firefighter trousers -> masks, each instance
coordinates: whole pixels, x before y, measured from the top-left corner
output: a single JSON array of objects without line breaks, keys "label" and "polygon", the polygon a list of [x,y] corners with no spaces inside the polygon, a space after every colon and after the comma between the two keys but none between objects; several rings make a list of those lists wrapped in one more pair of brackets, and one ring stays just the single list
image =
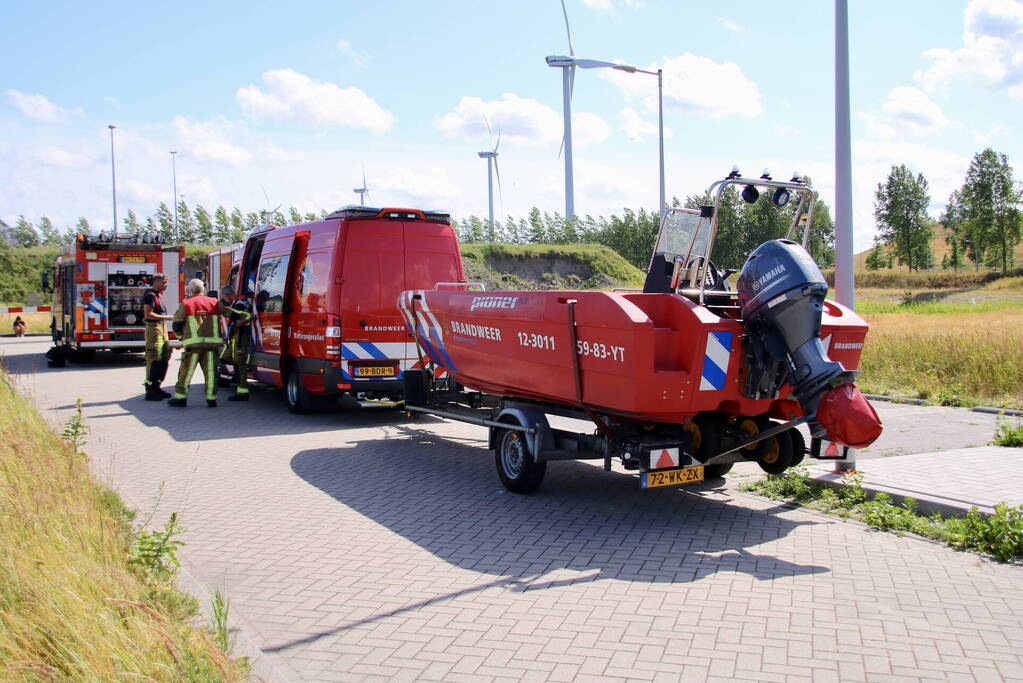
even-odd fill
[{"label": "firefighter trousers", "polygon": [[236,394],[249,394],[249,388],[247,382],[250,341],[251,337],[249,327],[236,328],[232,333],[229,342],[221,356],[222,361],[233,365],[237,375],[237,385]]},{"label": "firefighter trousers", "polygon": [[171,349],[168,343],[168,338],[164,322],[156,324],[145,323],[145,353],[146,373],[144,385],[159,387],[165,378],[171,353]]},{"label": "firefighter trousers", "polygon": [[217,363],[218,351],[214,349],[185,349],[182,356],[174,397],[176,399],[186,399],[193,375],[197,366],[201,366],[205,382],[205,396],[207,400],[216,400],[217,392]]}]

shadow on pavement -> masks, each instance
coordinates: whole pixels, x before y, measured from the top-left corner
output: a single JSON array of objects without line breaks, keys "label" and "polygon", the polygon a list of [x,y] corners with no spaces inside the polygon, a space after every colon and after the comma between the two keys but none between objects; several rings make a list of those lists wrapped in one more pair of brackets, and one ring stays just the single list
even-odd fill
[{"label": "shadow on pavement", "polygon": [[672,489],[642,491],[635,476],[606,471],[582,462],[551,462],[542,490],[527,497],[509,493],[498,482],[492,452],[479,447],[479,442],[461,443],[410,425],[392,425],[388,438],[350,443],[343,448],[306,450],[293,456],[293,472],[340,502],[460,568],[503,576],[526,577],[558,569],[599,570],[602,577],[628,580],[680,582],[693,581],[718,571],[738,571],[762,580],[829,571],[826,567],[803,565],[749,552],[746,548],[784,537],[797,527],[818,522],[796,522],[773,514],[782,509],[756,510]]},{"label": "shadow on pavement", "polygon": [[[142,386],[144,358],[142,354],[97,352],[93,361],[86,363],[69,363],[63,368],[48,368],[44,354],[45,349],[36,338],[22,348],[20,339],[5,340],[3,361],[12,375],[59,373],[66,375],[69,383],[78,385],[88,420],[133,417],[145,426],[163,429],[176,441],[185,443],[214,441],[224,439],[286,435],[370,427],[383,427],[404,419],[398,411],[376,407],[365,409],[340,407],[330,412],[296,415],[289,413],[279,391],[254,386],[249,402],[234,403],[227,400],[234,392],[233,388],[219,388],[217,408],[211,409],[206,406],[201,385],[201,374],[198,370],[189,391],[189,405],[183,409],[169,407],[166,402],[148,402],[144,400]],[[133,392],[120,400],[88,401],[88,384],[104,381],[101,375],[90,371],[128,368],[137,367],[137,383],[127,390]],[[172,391],[178,364],[173,361],[164,388]],[[51,407],[57,410],[69,410],[75,407],[74,402]],[[100,412],[92,412],[100,408],[108,408]]]},{"label": "shadow on pavement", "polygon": [[[345,505],[448,562],[463,569],[495,575],[495,580],[363,619],[271,648],[278,652],[400,613],[495,587],[522,592],[607,579],[642,582],[690,583],[720,571],[744,573],[762,581],[831,571],[828,567],[796,564],[770,555],[751,552],[748,548],[785,537],[797,527],[820,522],[795,521],[776,515],[783,507],[759,510],[697,495],[721,485],[721,479],[694,490],[665,489],[642,491],[635,476],[604,472],[601,467],[579,462],[551,462],[542,489],[526,497],[506,492],[498,480],[492,452],[471,443],[440,437],[416,426],[396,425],[385,439],[349,443],[344,448],[305,450],[295,455],[290,464],[298,476]],[[582,576],[543,578],[557,569],[583,572]]]}]

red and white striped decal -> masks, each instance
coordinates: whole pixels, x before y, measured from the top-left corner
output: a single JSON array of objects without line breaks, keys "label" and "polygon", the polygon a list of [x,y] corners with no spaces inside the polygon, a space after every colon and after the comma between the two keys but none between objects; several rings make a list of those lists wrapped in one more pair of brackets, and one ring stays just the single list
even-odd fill
[{"label": "red and white striped decal", "polygon": [[23,313],[44,312],[51,312],[52,308],[51,306],[28,306],[24,307],[0,307],[0,313]]}]

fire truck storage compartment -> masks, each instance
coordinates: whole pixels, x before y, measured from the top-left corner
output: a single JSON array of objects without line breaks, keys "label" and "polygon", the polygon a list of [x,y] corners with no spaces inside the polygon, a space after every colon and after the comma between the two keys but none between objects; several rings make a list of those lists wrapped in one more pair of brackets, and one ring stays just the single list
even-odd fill
[{"label": "fire truck storage compartment", "polygon": [[103,280],[103,276],[93,277],[93,269],[106,267],[108,319],[111,328],[133,326],[137,326],[143,323],[143,308],[142,299],[146,292],[152,285],[152,276],[156,271],[156,264],[150,263],[89,263],[89,279]]}]

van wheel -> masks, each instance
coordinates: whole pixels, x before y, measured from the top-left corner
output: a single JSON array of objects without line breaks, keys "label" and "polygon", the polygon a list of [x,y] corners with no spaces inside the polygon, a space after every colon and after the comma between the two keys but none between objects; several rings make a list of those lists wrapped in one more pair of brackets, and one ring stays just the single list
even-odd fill
[{"label": "van wheel", "polygon": [[300,372],[294,366],[289,369],[286,377],[285,388],[285,396],[289,412],[297,414],[309,413],[313,409],[312,398],[303,383]]},{"label": "van wheel", "polygon": [[500,480],[507,490],[515,493],[526,494],[536,491],[541,485],[546,472],[546,462],[536,462],[522,433],[514,430],[501,430],[496,438],[495,461]]}]

